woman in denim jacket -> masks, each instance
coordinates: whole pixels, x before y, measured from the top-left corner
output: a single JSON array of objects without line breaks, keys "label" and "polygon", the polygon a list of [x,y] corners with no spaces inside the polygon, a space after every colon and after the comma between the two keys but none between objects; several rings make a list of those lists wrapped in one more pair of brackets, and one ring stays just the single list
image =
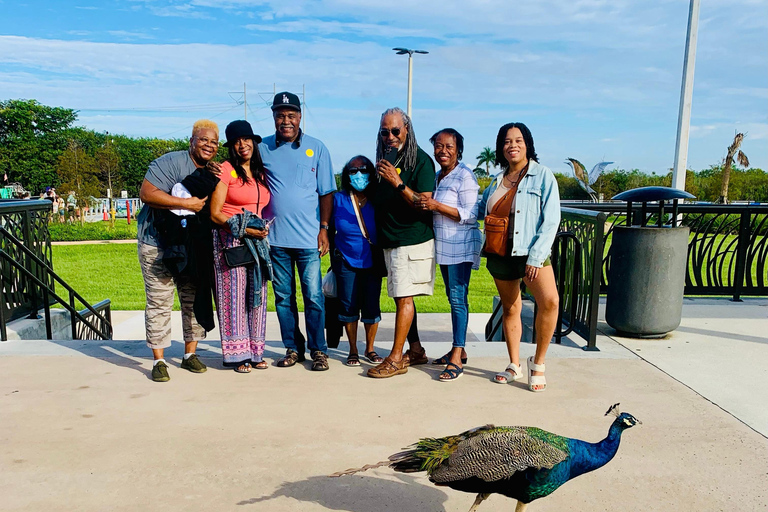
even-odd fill
[{"label": "woman in denim jacket", "polygon": [[487,257],[487,267],[495,282],[503,307],[503,329],[511,362],[505,370],[495,375],[494,382],[505,384],[520,378],[522,374],[519,356],[520,341],[522,332],[520,282],[521,278],[535,298],[538,309],[536,321],[536,354],[527,360],[529,390],[537,392],[544,391],[546,387],[544,359],[557,322],[559,303],[554,274],[548,258],[560,223],[560,203],[557,182],[551,170],[539,164],[530,130],[523,123],[509,123],[499,129],[496,144],[496,162],[503,170],[485,191],[478,208],[478,216],[483,219],[502,196],[514,186],[518,187],[510,212],[508,255],[483,254]]}]

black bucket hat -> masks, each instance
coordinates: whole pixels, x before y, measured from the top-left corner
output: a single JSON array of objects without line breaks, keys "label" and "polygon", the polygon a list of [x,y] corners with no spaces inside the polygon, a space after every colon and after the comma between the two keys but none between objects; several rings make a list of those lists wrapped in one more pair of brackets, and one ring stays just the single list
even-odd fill
[{"label": "black bucket hat", "polygon": [[226,141],[223,145],[224,147],[228,147],[240,138],[250,138],[257,144],[261,142],[262,138],[258,135],[254,134],[250,123],[245,120],[237,120],[228,124],[225,130]]}]

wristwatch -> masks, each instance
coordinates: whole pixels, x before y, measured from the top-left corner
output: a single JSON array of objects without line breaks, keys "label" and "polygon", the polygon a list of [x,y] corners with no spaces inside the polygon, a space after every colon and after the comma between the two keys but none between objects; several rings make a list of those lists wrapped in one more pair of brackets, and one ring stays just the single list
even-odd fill
[{"label": "wristwatch", "polygon": [[401,192],[405,190],[406,186],[404,182],[402,182],[398,185],[397,185],[396,189]]},{"label": "wristwatch", "polygon": [[329,230],[329,225],[327,224],[320,224],[320,228],[322,229]]}]

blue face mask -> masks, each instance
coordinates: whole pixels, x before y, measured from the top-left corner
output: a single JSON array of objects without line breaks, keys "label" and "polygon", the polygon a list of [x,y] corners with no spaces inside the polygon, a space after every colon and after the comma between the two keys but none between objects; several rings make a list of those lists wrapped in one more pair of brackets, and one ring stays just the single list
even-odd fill
[{"label": "blue face mask", "polygon": [[369,182],[369,174],[361,172],[358,172],[350,175],[350,183],[352,187],[356,190],[361,192],[368,186]]}]

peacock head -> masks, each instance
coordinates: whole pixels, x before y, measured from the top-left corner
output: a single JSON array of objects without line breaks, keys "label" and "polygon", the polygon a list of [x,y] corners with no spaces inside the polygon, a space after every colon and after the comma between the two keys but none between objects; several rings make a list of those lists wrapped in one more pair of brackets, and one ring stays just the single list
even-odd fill
[{"label": "peacock head", "polygon": [[642,424],[642,422],[629,413],[619,411],[619,403],[616,403],[608,409],[608,410],[605,414],[606,416],[611,415],[616,417],[614,424],[623,430],[634,426],[637,424]]}]

